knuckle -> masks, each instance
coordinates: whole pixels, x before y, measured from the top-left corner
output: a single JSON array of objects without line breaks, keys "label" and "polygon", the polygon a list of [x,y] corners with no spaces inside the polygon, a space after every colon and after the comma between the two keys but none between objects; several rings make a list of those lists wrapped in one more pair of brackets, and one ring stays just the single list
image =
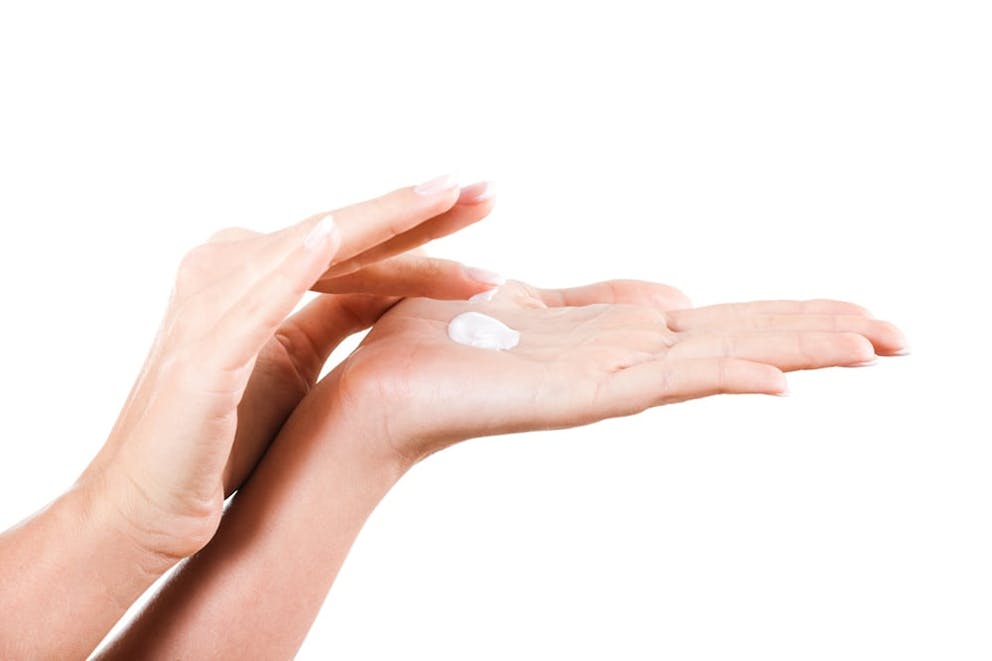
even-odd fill
[{"label": "knuckle", "polygon": [[216,263],[217,255],[213,244],[208,243],[197,246],[188,251],[180,261],[176,276],[177,288],[182,289],[203,280],[212,264]]},{"label": "knuckle", "polygon": [[734,357],[738,355],[738,344],[735,336],[728,333],[720,335],[719,340],[720,346],[719,355],[725,357]]},{"label": "knuckle", "polygon": [[255,233],[242,227],[232,226],[216,231],[208,238],[207,243],[218,243],[236,240],[246,237]]},{"label": "knuckle", "polygon": [[196,246],[186,252],[180,263],[180,270],[183,271],[195,270],[202,267],[204,263],[210,261],[214,254],[214,248],[212,244],[208,243],[204,243]]},{"label": "knuckle", "polygon": [[691,301],[685,293],[674,287],[666,285],[656,285],[655,300],[655,304],[659,305],[665,309],[685,309],[693,307]]},{"label": "knuckle", "polygon": [[625,305],[619,306],[623,311],[630,323],[648,329],[654,329],[664,324],[664,316],[657,310],[650,307],[639,305]]},{"label": "knuckle", "polygon": [[659,329],[658,335],[661,347],[658,349],[662,351],[672,349],[680,341],[681,337],[677,332],[671,330],[665,327]]},{"label": "knuckle", "polygon": [[722,358],[717,361],[716,374],[716,382],[718,391],[722,393],[727,393],[731,392],[730,374],[731,360],[726,358]]},{"label": "knuckle", "polygon": [[161,368],[166,381],[180,392],[207,395],[211,398],[211,402],[226,407],[236,407],[248,377],[250,364],[224,365],[216,349],[206,340],[189,342],[177,348],[166,357]]},{"label": "knuckle", "polygon": [[276,288],[282,298],[287,300],[291,298],[294,302],[305,294],[309,289],[312,282],[307,273],[294,272],[288,272],[283,269],[277,269],[272,276],[276,281]]},{"label": "knuckle", "polygon": [[438,280],[446,276],[449,269],[449,265],[441,260],[425,258],[422,263],[422,272],[425,277],[431,280]]},{"label": "knuckle", "polygon": [[168,336],[180,341],[190,335],[192,331],[192,323],[199,317],[195,312],[193,304],[189,299],[176,301],[170,312],[170,319],[168,327]]},{"label": "knuckle", "polygon": [[804,366],[812,366],[820,363],[819,356],[822,352],[822,337],[815,334],[805,333],[796,333],[792,335],[794,345],[793,350],[797,360]]},{"label": "knuckle", "polygon": [[184,344],[172,351],[161,361],[160,370],[166,381],[184,391],[192,389],[198,382],[205,368],[205,364],[194,345]]}]

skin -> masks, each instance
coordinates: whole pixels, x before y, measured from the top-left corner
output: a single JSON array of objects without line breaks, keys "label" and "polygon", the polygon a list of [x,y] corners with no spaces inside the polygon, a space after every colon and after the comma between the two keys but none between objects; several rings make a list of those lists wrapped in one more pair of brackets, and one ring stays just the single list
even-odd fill
[{"label": "skin", "polygon": [[[905,351],[905,339],[895,326],[872,318],[862,307],[838,301],[769,301],[689,309],[686,297],[667,286],[632,281],[616,281],[567,290],[540,290],[517,282],[507,283],[488,304],[406,298],[380,317],[372,303],[355,325],[376,323],[359,348],[305,395],[233,502],[212,542],[187,562],[122,636],[107,649],[103,658],[293,658],[364,521],[384,495],[410,467],[432,453],[466,438],[519,431],[577,426],[610,417],[630,415],[650,407],[723,393],[782,394],[786,387],[783,371],[857,364]],[[457,314],[471,309],[492,315],[523,333],[520,344],[511,351],[500,352],[457,345],[447,338],[446,325]]]},{"label": "skin", "polygon": [[[417,188],[403,188],[376,199],[332,212],[333,224],[324,212],[275,233],[261,234],[237,228],[222,231],[187,255],[178,272],[174,292],[157,339],[106,444],[71,489],[30,519],[0,535],[0,658],[82,658],[90,653],[130,604],[156,579],[180,560],[202,549],[218,530],[225,496],[242,483],[288,415],[309,390],[340,333],[353,332],[361,315],[379,315],[399,297],[413,295],[466,298],[491,286],[474,280],[462,265],[402,253],[430,239],[457,230],[483,218],[491,208],[483,185],[461,189],[449,182],[435,181]],[[320,297],[297,314],[286,318],[308,289],[351,293]],[[346,263],[344,273],[332,274],[328,269]]]}]

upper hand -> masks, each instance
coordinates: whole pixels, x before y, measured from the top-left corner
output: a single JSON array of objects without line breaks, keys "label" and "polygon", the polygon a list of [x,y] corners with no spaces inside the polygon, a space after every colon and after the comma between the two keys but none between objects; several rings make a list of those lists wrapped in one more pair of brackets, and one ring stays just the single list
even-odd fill
[{"label": "upper hand", "polygon": [[[421,295],[464,298],[492,286],[472,279],[460,264],[398,254],[483,218],[490,209],[489,201],[449,184],[424,192],[408,187],[368,202],[311,218],[268,235],[237,228],[222,231],[187,255],[179,270],[173,295],[152,351],[106,444],[82,476],[79,485],[99,491],[99,497],[115,502],[136,542],[168,557],[179,558],[201,549],[217,529],[224,497],[241,482],[290,410],[309,389],[335,343],[364,323],[370,323],[400,296]],[[287,316],[309,288],[327,292],[372,292],[368,294],[327,294],[287,320]]]}]

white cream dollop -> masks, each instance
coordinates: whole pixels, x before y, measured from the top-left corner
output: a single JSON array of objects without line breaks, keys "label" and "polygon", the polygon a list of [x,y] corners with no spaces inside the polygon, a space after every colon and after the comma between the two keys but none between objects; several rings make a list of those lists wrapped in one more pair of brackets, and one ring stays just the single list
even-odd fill
[{"label": "white cream dollop", "polygon": [[473,347],[496,350],[508,350],[517,346],[520,340],[520,333],[494,318],[478,312],[467,312],[454,317],[448,325],[448,335],[450,339],[457,343]]}]

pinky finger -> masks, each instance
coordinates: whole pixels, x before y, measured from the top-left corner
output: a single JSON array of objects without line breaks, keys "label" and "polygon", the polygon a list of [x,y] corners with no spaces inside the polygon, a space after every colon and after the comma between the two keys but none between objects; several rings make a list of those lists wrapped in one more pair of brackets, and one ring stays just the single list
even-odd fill
[{"label": "pinky finger", "polygon": [[780,395],[787,393],[787,385],[783,372],[772,365],[733,358],[720,357],[670,361],[664,360],[644,362],[613,373],[600,390],[601,405],[606,409],[603,413],[610,416],[630,415],[652,407],[720,394],[757,394]]}]

